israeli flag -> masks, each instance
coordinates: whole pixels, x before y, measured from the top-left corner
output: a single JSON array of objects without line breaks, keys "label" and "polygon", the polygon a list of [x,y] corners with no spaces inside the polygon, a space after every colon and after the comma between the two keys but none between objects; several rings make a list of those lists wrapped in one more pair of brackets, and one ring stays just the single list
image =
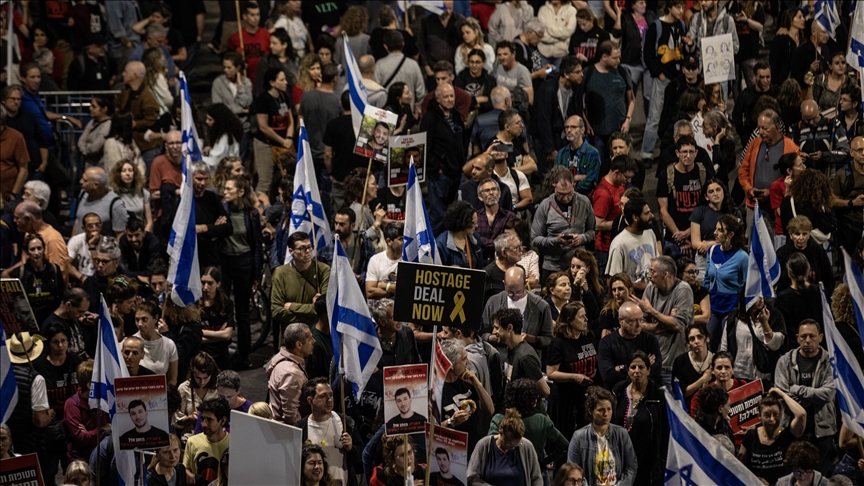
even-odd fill
[{"label": "israeli flag", "polygon": [[[825,296],[823,287],[821,292],[824,328],[836,391],[836,396],[843,423],[849,430],[860,437],[864,435],[864,375],[848,344],[838,331]],[[860,317],[860,312],[856,307],[856,317]],[[862,321],[858,320],[859,327]]]},{"label": "israeli flag", "polygon": [[683,409],[687,412],[689,412],[689,408],[680,385],[680,381],[676,378],[674,379],[672,384],[674,397],[681,405]]},{"label": "israeli flag", "polygon": [[362,81],[362,77],[358,66],[348,41],[347,35],[343,32],[343,37],[345,57],[345,71],[347,76],[347,80],[351,109],[352,121],[355,138],[358,136],[360,129],[363,116],[368,99],[368,94],[365,86]]},{"label": "israeli flag", "polygon": [[[325,215],[315,175],[315,171],[311,155],[311,150],[304,121],[301,117],[297,159],[294,183],[294,191],[289,225],[290,229],[289,234],[299,231],[308,233],[313,243],[316,254],[328,253],[332,236],[328,221]],[[291,252],[286,252],[285,264],[291,261]]]},{"label": "israeli flag", "polygon": [[[374,323],[370,315],[366,301],[353,272],[351,265],[337,234],[327,294],[327,307],[330,318],[331,336],[335,362],[340,370],[344,369],[345,379],[351,382],[355,397],[359,398],[366,384],[374,373],[383,354]],[[351,351],[344,353],[344,364],[342,360],[343,348]]]},{"label": "israeli flag", "polygon": [[666,465],[664,485],[695,486],[721,485],[726,486],[750,486],[762,484],[760,480],[740,462],[681,408],[675,405],[677,399],[664,387],[670,431],[670,437]]},{"label": "israeli flag", "polygon": [[[112,423],[116,412],[116,400],[114,386],[115,379],[129,377],[128,371],[118,349],[114,328],[105,299],[101,297],[99,326],[97,336],[97,344],[89,397],[89,404],[91,409],[99,409],[107,413]],[[119,445],[119,432],[112,435],[118,474],[121,485],[134,485],[136,466],[133,451],[121,451]]]},{"label": "israeli flag", "polygon": [[180,75],[182,147],[182,160],[181,164],[182,178],[180,201],[170,233],[168,245],[168,252],[170,259],[168,282],[172,284],[171,299],[179,306],[189,306],[201,298],[202,294],[198,254],[193,183],[189,167],[194,162],[202,161],[202,156],[196,128],[192,117],[191,104],[185,75],[181,70]]},{"label": "israeli flag", "polygon": [[438,15],[444,13],[447,9],[443,0],[399,0],[397,3],[398,15],[403,16],[406,11],[412,6],[419,6],[432,13]]},{"label": "israeli flag", "polygon": [[775,296],[774,287],[780,275],[780,264],[776,256],[771,238],[766,225],[766,221],[757,200],[754,210],[754,220],[751,236],[747,275],[745,287],[745,295],[746,309],[750,309],[759,297],[767,298]]},{"label": "israeli flag", "polygon": [[8,351],[6,344],[6,339],[5,330],[0,325],[0,424],[5,424],[10,417],[16,406],[18,401],[18,392],[17,385]]},{"label": "israeli flag", "polygon": [[417,180],[416,166],[412,155],[410,163],[407,189],[406,208],[402,255],[402,260],[409,262],[432,264],[441,264],[440,257],[438,253],[434,234],[433,234],[420,187]]},{"label": "israeli flag", "polygon": [[836,30],[840,23],[839,15],[834,0],[816,0],[814,5],[815,19],[832,39],[836,39]]},{"label": "israeli flag", "polygon": [[[854,15],[852,22],[850,36],[850,46],[846,57],[848,65],[856,69],[860,69],[864,68],[864,8],[861,9],[855,8]],[[853,1],[853,7],[856,5]]]},{"label": "israeli flag", "polygon": [[859,335],[864,337],[864,275],[859,267],[853,262],[845,249],[842,248],[845,267],[845,277],[849,288]]}]

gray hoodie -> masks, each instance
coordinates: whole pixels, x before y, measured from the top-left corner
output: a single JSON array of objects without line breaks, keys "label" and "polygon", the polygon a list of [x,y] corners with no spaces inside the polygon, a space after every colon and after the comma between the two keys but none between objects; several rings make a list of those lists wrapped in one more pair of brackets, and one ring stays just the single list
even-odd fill
[{"label": "gray hoodie", "polygon": [[532,244],[538,249],[538,253],[543,257],[542,269],[554,271],[563,271],[569,269],[570,261],[577,246],[569,245],[561,245],[557,238],[564,233],[580,234],[583,246],[595,240],[595,217],[592,206],[587,197],[576,192],[570,205],[570,218],[565,218],[554,199],[554,193],[540,202],[536,210],[531,229]]},{"label": "gray hoodie", "polygon": [[834,401],[836,390],[831,367],[829,361],[829,353],[820,347],[821,355],[813,374],[812,387],[800,386],[800,372],[798,364],[799,348],[795,348],[780,357],[777,363],[774,374],[775,386],[783,391],[804,407],[812,406],[815,411],[814,417],[816,438],[820,438],[834,435],[837,431],[835,406]]}]

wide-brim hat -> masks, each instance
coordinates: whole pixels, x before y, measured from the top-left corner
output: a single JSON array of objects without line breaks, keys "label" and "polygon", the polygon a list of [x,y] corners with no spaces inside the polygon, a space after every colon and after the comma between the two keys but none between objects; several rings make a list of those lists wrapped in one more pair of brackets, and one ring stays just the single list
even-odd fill
[{"label": "wide-brim hat", "polygon": [[7,350],[11,362],[17,364],[24,364],[36,360],[41,354],[43,350],[43,342],[40,340],[34,340],[29,332],[23,332],[16,334],[12,334],[7,341]]}]

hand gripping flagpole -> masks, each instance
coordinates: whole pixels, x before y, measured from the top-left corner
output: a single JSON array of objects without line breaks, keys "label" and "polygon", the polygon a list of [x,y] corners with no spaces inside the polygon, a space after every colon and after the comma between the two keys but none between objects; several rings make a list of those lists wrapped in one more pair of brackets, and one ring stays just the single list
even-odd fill
[{"label": "hand gripping flagpole", "polygon": [[373,158],[370,156],[368,161],[366,175],[366,180],[364,181],[363,194],[361,200],[361,209],[359,217],[360,220],[357,224],[357,236],[354,241],[354,254],[352,260],[352,273],[356,264],[359,252],[358,248],[360,233],[360,227],[362,226],[363,216],[363,212],[366,204],[366,200],[368,185],[368,180],[371,175],[371,170]]}]

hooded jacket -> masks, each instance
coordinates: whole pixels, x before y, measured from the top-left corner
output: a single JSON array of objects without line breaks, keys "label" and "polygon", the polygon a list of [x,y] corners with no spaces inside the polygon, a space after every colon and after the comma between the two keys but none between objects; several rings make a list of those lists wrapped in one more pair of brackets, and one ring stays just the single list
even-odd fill
[{"label": "hooded jacket", "polygon": [[819,348],[821,354],[813,374],[812,387],[807,387],[798,384],[801,378],[798,363],[800,348],[796,348],[781,356],[776,366],[774,376],[775,386],[782,390],[804,407],[813,407],[815,413],[813,418],[815,425],[815,433],[817,438],[832,436],[837,432],[836,413],[834,402],[836,391],[831,365],[829,363],[829,354],[826,350]]},{"label": "hooded jacket", "polygon": [[575,193],[569,207],[570,219],[566,218],[559,209],[553,193],[541,201],[536,210],[531,229],[532,244],[537,247],[539,253],[543,255],[543,269],[555,271],[562,271],[568,268],[574,251],[577,247],[573,245],[561,245],[557,237],[564,233],[580,234],[583,246],[594,241],[596,236],[595,228],[596,224],[593,208],[587,197],[579,193]]}]

